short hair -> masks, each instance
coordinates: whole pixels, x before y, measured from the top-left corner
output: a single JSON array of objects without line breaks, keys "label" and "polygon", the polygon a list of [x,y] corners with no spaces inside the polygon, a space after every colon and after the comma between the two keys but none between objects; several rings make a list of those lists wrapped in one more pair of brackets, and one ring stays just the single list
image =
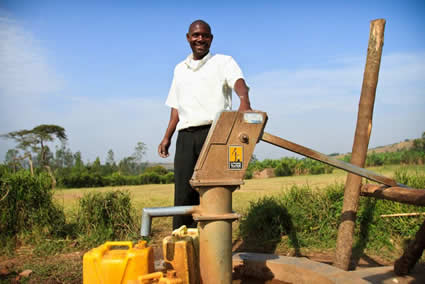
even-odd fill
[{"label": "short hair", "polygon": [[211,34],[211,28],[209,24],[203,20],[199,19],[194,21],[190,24],[188,32],[189,34],[191,29],[193,26],[200,24],[203,25],[205,25],[209,30]]}]

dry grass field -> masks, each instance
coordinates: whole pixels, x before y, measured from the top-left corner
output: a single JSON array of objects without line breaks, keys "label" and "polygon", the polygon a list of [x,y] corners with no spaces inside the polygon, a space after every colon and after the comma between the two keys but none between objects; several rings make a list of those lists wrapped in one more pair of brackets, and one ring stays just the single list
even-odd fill
[{"label": "dry grass field", "polygon": [[[332,174],[278,177],[263,179],[257,179],[245,180],[245,184],[233,193],[233,210],[241,214],[245,212],[251,201],[255,201],[264,196],[276,195],[294,186],[302,186],[307,185],[312,189],[319,190],[331,184],[340,183],[345,183],[347,173],[336,168]],[[136,210],[136,214],[139,218],[144,207],[154,207],[173,206],[173,184],[151,184],[151,185],[107,187],[97,188],[63,189],[56,189],[55,196],[56,201],[64,207],[67,217],[71,218],[76,211],[79,199],[87,192],[103,192],[115,190],[120,190],[127,191],[131,194],[133,205]],[[152,226],[154,243],[158,242],[171,231],[171,217],[165,218],[154,218]],[[392,177],[394,173],[401,166],[385,166],[369,169],[385,176]],[[421,166],[410,166],[406,168],[410,171],[420,171],[425,172],[425,167]],[[235,221],[234,225],[235,229],[239,225]]]},{"label": "dry grass field", "polygon": [[[262,196],[278,193],[292,186],[308,185],[314,189],[319,189],[335,183],[344,183],[346,178],[347,172],[337,169],[330,174],[278,177],[263,179],[255,179],[245,180],[245,183],[234,194],[234,207],[238,208],[243,208],[248,201],[254,200]],[[147,185],[106,187],[96,188],[62,189],[56,189],[55,196],[56,201],[64,206],[66,212],[72,212],[78,204],[78,200],[87,192],[104,192],[114,190],[124,190],[131,193],[134,205],[137,210],[141,210],[144,207],[172,206],[173,200],[173,184],[151,184]],[[392,177],[396,169],[400,168],[400,166],[383,166],[385,167],[371,168],[369,169],[385,176]],[[406,168],[412,171],[420,170],[425,171],[425,167],[417,166],[410,166]]]}]

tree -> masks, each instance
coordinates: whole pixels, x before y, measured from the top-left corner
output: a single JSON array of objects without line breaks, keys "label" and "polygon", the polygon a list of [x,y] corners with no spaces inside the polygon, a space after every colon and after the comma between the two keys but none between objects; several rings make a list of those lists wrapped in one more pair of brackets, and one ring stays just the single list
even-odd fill
[{"label": "tree", "polygon": [[55,169],[63,169],[67,168],[68,169],[72,168],[72,167],[74,163],[74,158],[72,152],[69,148],[67,148],[66,142],[62,142],[60,147],[56,146],[56,150],[55,154],[54,165]]},{"label": "tree", "polygon": [[56,183],[55,178],[48,163],[47,155],[49,152],[49,148],[45,143],[55,141],[53,140],[58,139],[62,142],[66,141],[67,137],[65,133],[65,129],[61,126],[53,125],[42,124],[42,125],[37,126],[30,130],[23,130],[11,132],[7,134],[1,135],[1,137],[14,140],[18,143],[17,148],[23,150],[25,154],[24,157],[27,156],[30,162],[31,171],[33,174],[32,157],[31,152],[38,153],[40,161],[40,165],[46,168],[48,172],[52,179],[52,186],[54,187]]},{"label": "tree", "polygon": [[146,144],[142,142],[138,142],[136,145],[134,152],[132,156],[133,158],[134,156],[134,162],[136,166],[134,175],[142,172],[145,165],[142,164],[142,160],[146,152],[147,148]]},{"label": "tree", "polygon": [[107,154],[106,163],[104,168],[105,170],[105,174],[111,174],[117,170],[117,166],[114,159],[114,153],[112,149],[110,149]]},{"label": "tree", "polygon": [[41,151],[37,152],[36,157],[32,160],[34,160],[34,166],[37,167],[50,167],[52,163],[52,160],[54,163],[54,153],[51,151],[49,146],[45,145],[44,146],[43,154]]},{"label": "tree", "polygon": [[13,167],[14,172],[16,172],[17,168],[17,162],[18,158],[17,158],[19,155],[19,151],[15,149],[9,149],[6,153],[4,162],[8,165]]},{"label": "tree", "polygon": [[120,173],[124,175],[131,175],[136,174],[137,170],[137,165],[135,162],[135,158],[132,156],[128,157],[125,157],[120,161],[118,166],[119,170]]},{"label": "tree", "polygon": [[98,156],[91,166],[91,170],[90,168],[91,173],[97,174],[100,175],[102,174],[102,166],[100,160],[100,159]]},{"label": "tree", "polygon": [[80,151],[77,151],[74,155],[75,164],[74,165],[73,169],[75,169],[75,171],[80,172],[83,170],[84,166],[84,164],[82,160],[82,156]]},{"label": "tree", "polygon": [[42,166],[48,165],[48,162],[46,158],[47,150],[45,143],[54,141],[55,138],[59,139],[62,142],[66,141],[67,139],[64,128],[60,126],[54,125],[43,125],[45,124],[34,127],[31,131],[35,137],[36,144],[35,149],[39,150],[40,152]]},{"label": "tree", "polygon": [[21,150],[25,153],[21,156],[15,156],[14,161],[21,160],[28,158],[30,167],[31,175],[33,175],[33,165],[31,152],[31,148],[32,146],[35,142],[34,137],[29,134],[31,133],[27,130],[20,130],[22,131],[9,132],[11,133],[1,135],[2,138],[11,139],[16,140],[14,141],[18,143],[16,147],[18,153],[20,149]]},{"label": "tree", "polygon": [[112,149],[110,149],[107,153],[106,164],[112,165],[115,164],[114,157],[114,153]]},{"label": "tree", "polygon": [[136,163],[141,164],[143,156],[145,155],[147,148],[146,144],[142,142],[138,142],[135,148],[135,152],[133,154],[134,159]]},{"label": "tree", "polygon": [[419,151],[425,151],[425,132],[422,133],[422,138],[414,139],[413,144],[413,149]]}]

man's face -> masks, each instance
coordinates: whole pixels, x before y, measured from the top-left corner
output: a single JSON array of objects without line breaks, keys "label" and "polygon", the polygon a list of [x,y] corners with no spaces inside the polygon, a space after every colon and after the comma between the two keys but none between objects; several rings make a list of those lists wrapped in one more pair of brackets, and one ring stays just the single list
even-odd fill
[{"label": "man's face", "polygon": [[188,33],[186,34],[187,40],[189,43],[193,52],[193,58],[196,60],[202,59],[209,51],[213,37],[209,28],[205,25],[201,23],[197,23],[191,27]]}]

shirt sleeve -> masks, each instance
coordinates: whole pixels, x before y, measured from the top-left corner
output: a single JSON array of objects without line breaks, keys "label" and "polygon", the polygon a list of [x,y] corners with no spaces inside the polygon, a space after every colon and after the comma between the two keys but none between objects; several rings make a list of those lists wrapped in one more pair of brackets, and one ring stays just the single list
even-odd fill
[{"label": "shirt sleeve", "polygon": [[176,74],[175,70],[174,73],[172,83],[169,92],[168,96],[165,103],[166,105],[172,108],[178,109],[177,91],[176,82],[176,77],[175,72]]},{"label": "shirt sleeve", "polygon": [[243,73],[242,72],[240,68],[234,59],[230,56],[229,56],[228,60],[227,60],[224,68],[226,81],[228,85],[231,89],[233,89],[236,81],[239,79],[244,79]]}]

